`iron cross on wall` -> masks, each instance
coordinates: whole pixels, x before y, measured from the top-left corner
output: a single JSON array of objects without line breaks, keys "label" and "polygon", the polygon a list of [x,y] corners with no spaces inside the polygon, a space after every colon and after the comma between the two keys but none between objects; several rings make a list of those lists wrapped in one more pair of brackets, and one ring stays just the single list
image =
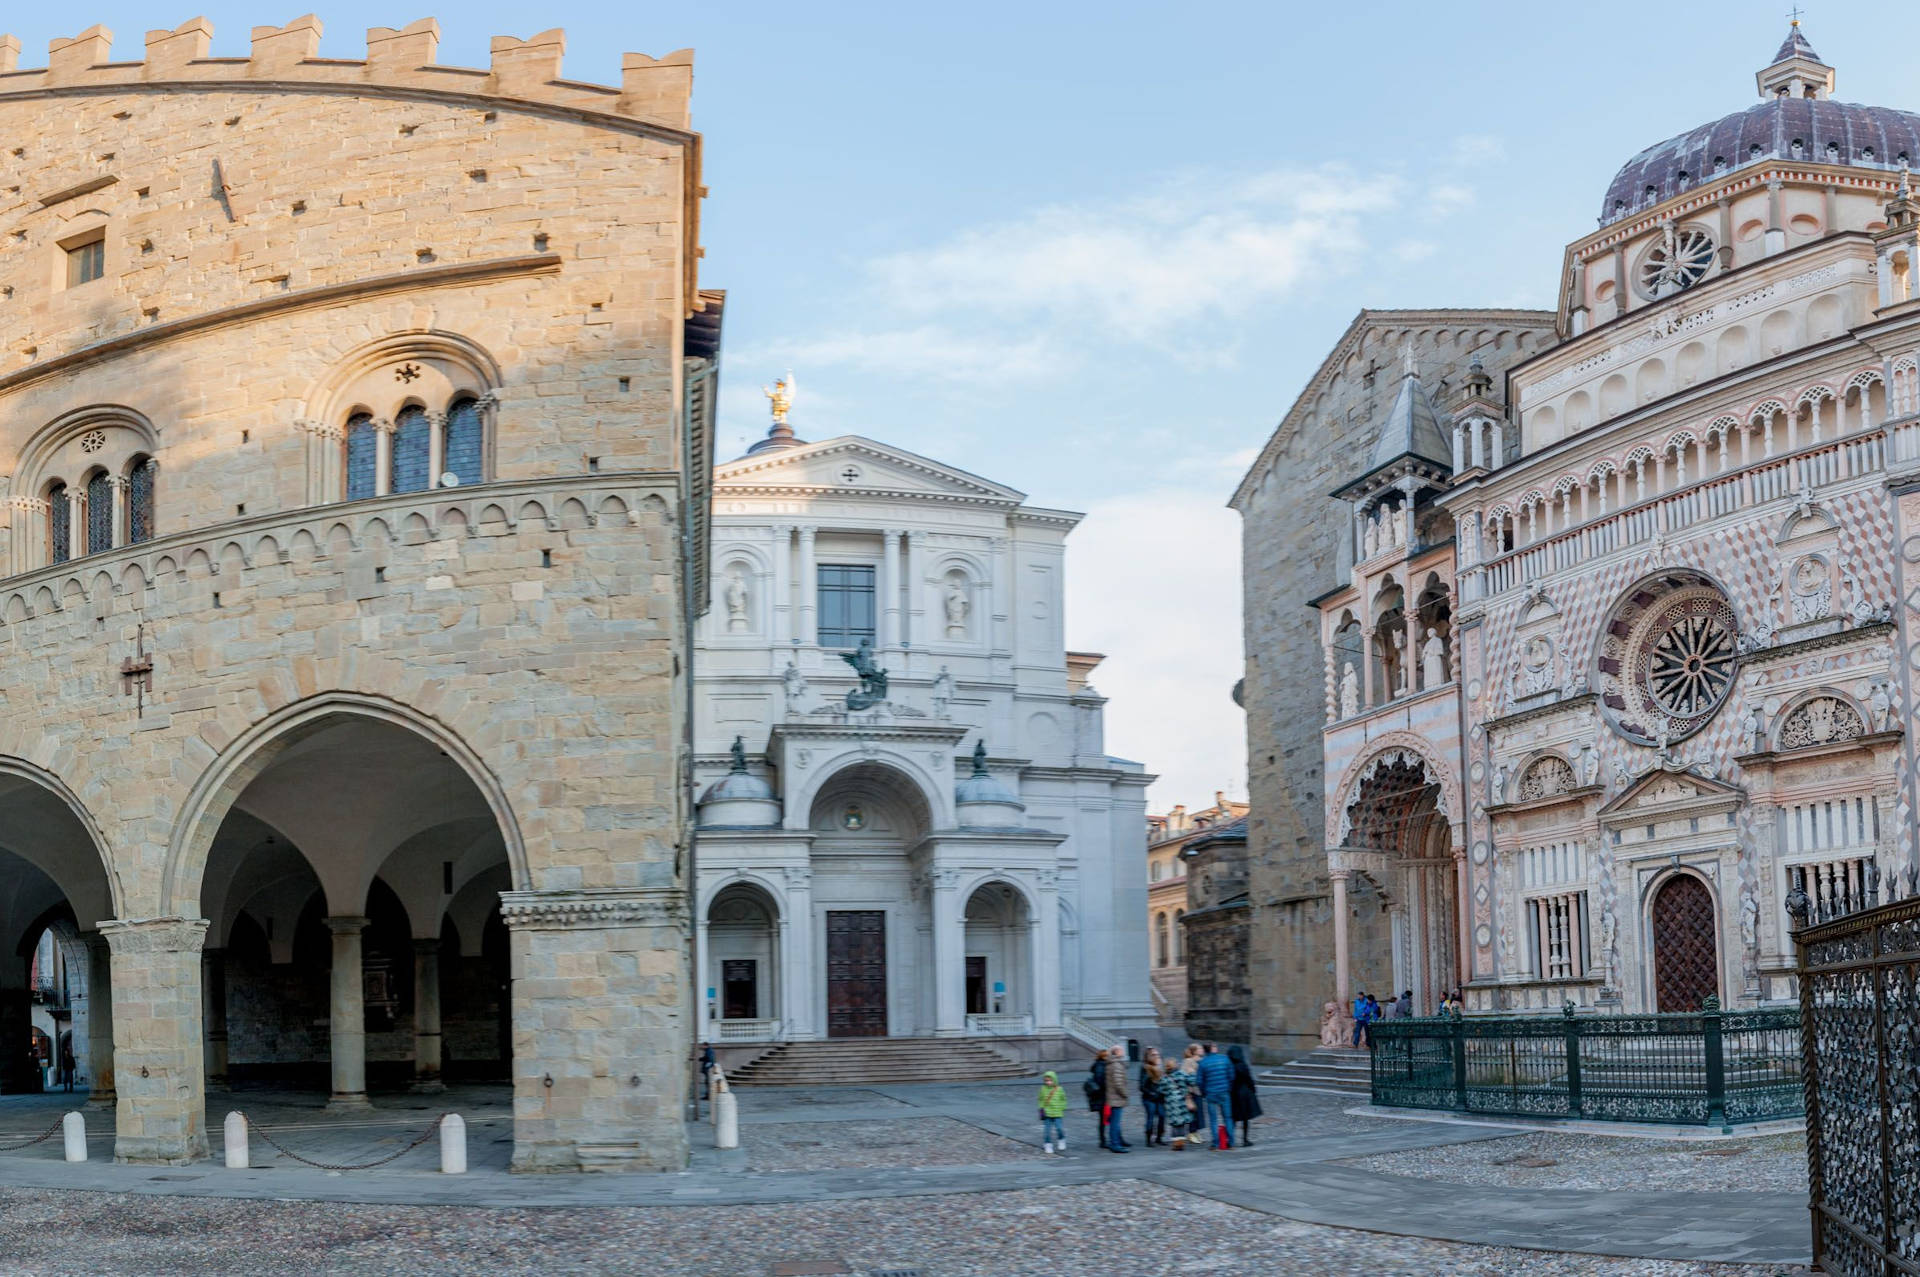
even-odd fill
[{"label": "iron cross on wall", "polygon": [[120,670],[123,683],[123,695],[130,694],[136,696],[137,716],[144,713],[144,695],[152,690],[153,661],[144,649],[144,622],[137,627],[136,654],[123,659]]}]

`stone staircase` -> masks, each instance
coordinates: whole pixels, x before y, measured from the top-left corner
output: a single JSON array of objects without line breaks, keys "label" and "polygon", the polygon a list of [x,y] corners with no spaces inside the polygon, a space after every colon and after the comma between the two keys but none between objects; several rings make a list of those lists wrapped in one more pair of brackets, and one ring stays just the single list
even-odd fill
[{"label": "stone staircase", "polygon": [[865,1038],[783,1043],[727,1075],[734,1086],[806,1086],[953,1081],[960,1082],[1022,1078],[1034,1071],[975,1041],[964,1039],[896,1038]]},{"label": "stone staircase", "polygon": [[1332,1047],[1324,1046],[1281,1066],[1262,1072],[1258,1080],[1262,1086],[1280,1089],[1349,1095],[1363,1097],[1370,1095],[1370,1053],[1366,1048]]}]

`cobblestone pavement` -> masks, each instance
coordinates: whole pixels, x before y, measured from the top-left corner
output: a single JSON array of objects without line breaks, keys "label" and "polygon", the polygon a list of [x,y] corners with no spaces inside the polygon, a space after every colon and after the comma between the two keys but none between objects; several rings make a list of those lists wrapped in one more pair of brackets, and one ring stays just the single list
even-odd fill
[{"label": "cobblestone pavement", "polygon": [[1043,1151],[951,1118],[933,1117],[902,1120],[852,1120],[829,1123],[758,1123],[741,1125],[741,1144],[748,1170],[774,1171],[966,1165],[1046,1159]]},{"label": "cobblestone pavement", "polygon": [[1585,1134],[1525,1133],[1481,1143],[1405,1150],[1346,1160],[1345,1164],[1380,1172],[1482,1187],[1536,1187],[1609,1191],[1671,1188],[1692,1191],[1808,1191],[1805,1140],[1799,1133],[1722,1141],[1660,1141]]},{"label": "cobblestone pavement", "polygon": [[916,1271],[921,1277],[1042,1277],[1086,1273],[1133,1277],[1193,1273],[1224,1277],[1343,1273],[1484,1275],[1523,1274],[1532,1277],[1803,1277],[1807,1269],[1614,1259],[1443,1243],[1287,1221],[1134,1179],[1093,1185],[965,1195],[754,1206],[540,1210],[398,1207],[172,1198],[158,1211],[152,1199],[100,1193],[0,1190],[0,1236],[7,1237],[6,1271],[27,1276],[76,1272],[155,1274],[501,1274],[645,1273],[655,1277],[755,1277],[811,1261],[810,1272]]}]

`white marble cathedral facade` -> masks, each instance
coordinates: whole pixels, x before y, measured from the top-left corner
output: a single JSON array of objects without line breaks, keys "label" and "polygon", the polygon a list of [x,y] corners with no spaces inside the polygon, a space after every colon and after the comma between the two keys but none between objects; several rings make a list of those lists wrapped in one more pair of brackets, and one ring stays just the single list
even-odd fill
[{"label": "white marble cathedral facade", "polygon": [[[1469,1010],[1695,1010],[1707,996],[1735,1008],[1793,996],[1787,896],[1859,895],[1916,872],[1914,672],[1920,663],[1920,208],[1906,174],[1920,154],[1920,115],[1833,101],[1834,76],[1796,26],[1757,82],[1762,102],[1636,155],[1612,181],[1597,230],[1569,246],[1561,270],[1555,342],[1504,366],[1504,386],[1481,370],[1450,386],[1427,385],[1414,358],[1369,469],[1336,493],[1351,516],[1351,560],[1319,605],[1326,656],[1324,796],[1336,948],[1328,996],[1350,997],[1364,950],[1429,1014],[1444,989],[1464,984]],[[1351,906],[1357,880],[1380,909]]]},{"label": "white marble cathedral facade", "polygon": [[[714,606],[696,634],[696,785],[700,792],[696,918],[702,1037],[721,1045],[847,1037],[984,1037],[1031,1054],[1070,1028],[1110,1031],[1152,1024],[1146,957],[1144,769],[1103,752],[1103,699],[1087,680],[1100,657],[1066,651],[1062,621],[1066,540],[1079,515],[1031,506],[1013,489],[863,437],[796,441],[777,398],[774,431],[742,458],[716,466]],[[865,640],[887,681],[872,704],[848,707],[863,684],[844,657]]]}]

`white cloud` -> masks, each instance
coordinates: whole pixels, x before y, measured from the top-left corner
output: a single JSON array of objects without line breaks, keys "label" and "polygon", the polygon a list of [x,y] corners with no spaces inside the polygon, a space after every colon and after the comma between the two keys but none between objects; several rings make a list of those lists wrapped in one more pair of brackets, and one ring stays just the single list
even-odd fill
[{"label": "white cloud", "polygon": [[1140,762],[1160,777],[1149,793],[1152,809],[1162,810],[1176,802],[1202,806],[1218,788],[1245,797],[1245,735],[1243,714],[1231,699],[1232,686],[1243,668],[1240,612],[1239,521],[1218,492],[1165,487],[1096,503],[1068,542],[1067,640],[1071,649],[1107,652],[1109,658],[1092,674],[1093,684],[1106,697],[1107,751]]},{"label": "white cloud", "polygon": [[1367,244],[1362,222],[1393,207],[1401,183],[1390,177],[1360,178],[1338,169],[1273,171],[1235,182],[1191,180],[1168,183],[1155,193],[1122,202],[1049,206],[1007,222],[970,230],[934,247],[891,255],[875,264],[874,274],[885,303],[920,314],[970,313],[992,321],[1024,320],[1055,325],[1083,336],[1141,342],[1188,344],[1182,328],[1205,315],[1244,313],[1358,261]]},{"label": "white cloud", "polygon": [[747,366],[835,367],[912,378],[931,377],[958,382],[996,381],[1025,378],[1059,370],[1059,352],[1050,352],[1048,341],[1030,336],[1015,340],[994,332],[969,333],[941,323],[924,323],[880,331],[842,331],[770,341],[737,353],[732,359]]}]

